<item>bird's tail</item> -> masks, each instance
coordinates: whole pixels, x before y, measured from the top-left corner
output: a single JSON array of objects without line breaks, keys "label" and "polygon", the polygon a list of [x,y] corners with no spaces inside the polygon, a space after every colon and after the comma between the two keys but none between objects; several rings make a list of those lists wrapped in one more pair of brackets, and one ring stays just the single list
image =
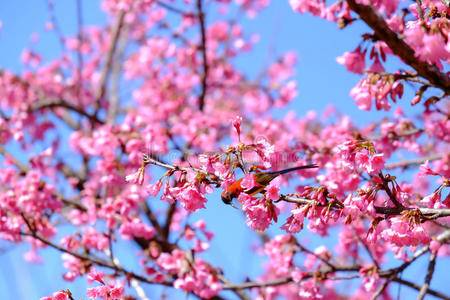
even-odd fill
[{"label": "bird's tail", "polygon": [[314,164],[312,164],[308,165],[301,166],[285,169],[280,171],[272,172],[270,173],[279,174],[279,175],[283,174],[297,170],[303,169],[314,168],[318,168],[318,165]]}]

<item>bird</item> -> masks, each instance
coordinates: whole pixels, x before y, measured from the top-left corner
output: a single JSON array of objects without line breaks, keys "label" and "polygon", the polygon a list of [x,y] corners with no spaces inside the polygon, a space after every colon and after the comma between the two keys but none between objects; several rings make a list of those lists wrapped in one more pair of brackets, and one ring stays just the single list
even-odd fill
[{"label": "bird", "polygon": [[244,191],[244,189],[241,185],[243,178],[240,179],[231,184],[228,188],[224,190],[221,196],[222,201],[226,204],[232,204],[232,200],[238,196],[242,192],[244,192],[251,196],[255,195],[264,191],[265,187],[274,179],[279,176],[296,170],[314,168],[319,167],[315,164],[308,164],[310,165],[299,166],[278,171],[265,172],[261,172],[253,174],[256,182],[256,185],[248,191]]}]

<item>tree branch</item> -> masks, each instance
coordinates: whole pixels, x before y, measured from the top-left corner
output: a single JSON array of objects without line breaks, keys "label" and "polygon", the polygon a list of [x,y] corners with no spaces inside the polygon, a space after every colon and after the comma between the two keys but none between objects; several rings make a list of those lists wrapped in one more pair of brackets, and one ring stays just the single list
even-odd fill
[{"label": "tree branch", "polygon": [[144,201],[141,206],[143,211],[150,221],[152,225],[155,229],[157,231],[158,235],[162,237],[163,235],[163,230],[160,225],[156,217],[153,213],[149,205]]},{"label": "tree branch", "polygon": [[[299,198],[291,196],[284,195],[280,195],[280,199],[277,201],[282,201],[299,204],[302,205],[314,205],[319,207],[323,207],[324,205],[317,201],[305,198]],[[345,208],[344,207],[341,203],[337,202],[332,202],[334,203],[330,203],[332,208],[339,209]]]},{"label": "tree branch", "polygon": [[96,115],[92,115],[90,114],[82,108],[65,101],[61,99],[57,101],[45,99],[36,103],[30,107],[28,111],[31,112],[47,108],[57,108],[59,107],[68,109],[88,118],[91,122],[102,124],[104,123],[102,120],[98,119]]},{"label": "tree branch", "polygon": [[[247,294],[243,288],[231,288],[236,295],[242,300],[251,300],[251,299]],[[222,275],[220,274],[218,274],[218,278],[223,282],[226,284],[232,285],[232,283]]]},{"label": "tree branch", "polygon": [[24,236],[30,236],[53,248],[57,250],[71,255],[81,260],[88,261],[96,264],[100,266],[115,270],[117,272],[126,276],[137,279],[137,280],[151,284],[162,284],[167,286],[171,286],[173,285],[169,282],[155,283],[149,279],[118,266],[101,259],[83,254],[81,254],[65,248],[56,244],[34,232],[31,229],[31,233],[21,232],[20,234]]},{"label": "tree branch", "polygon": [[413,210],[418,210],[420,211],[422,215],[427,216],[427,219],[434,219],[442,217],[446,217],[450,216],[450,209],[439,209],[425,208],[403,207],[386,207],[374,206],[376,213],[380,214],[391,215],[398,215],[402,214],[402,212]]},{"label": "tree branch", "polygon": [[450,94],[450,78],[445,74],[441,73],[436,66],[421,61],[416,57],[415,52],[406,42],[399,38],[397,34],[388,26],[381,14],[372,7],[357,3],[356,0],[347,0],[349,7],[358,14],[363,21],[374,30],[376,36],[387,44],[394,54],[401,58],[404,62],[416,70],[418,74],[429,81],[436,86],[443,90],[446,94]]}]

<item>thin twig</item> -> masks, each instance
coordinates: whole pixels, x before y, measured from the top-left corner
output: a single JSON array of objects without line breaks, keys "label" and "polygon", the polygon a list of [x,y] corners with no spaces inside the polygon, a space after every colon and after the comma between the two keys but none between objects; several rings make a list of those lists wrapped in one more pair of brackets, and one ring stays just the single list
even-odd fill
[{"label": "thin twig", "polygon": [[288,277],[289,278],[282,278],[268,281],[258,282],[247,282],[235,284],[231,283],[226,283],[221,286],[225,290],[229,289],[231,290],[240,289],[244,289],[257,287],[261,287],[276,286],[286,284],[292,282],[292,278]]},{"label": "thin twig", "polygon": [[424,14],[422,8],[422,1],[420,0],[415,0],[417,5],[417,9],[419,16],[419,18],[421,22],[421,24],[424,24]]},{"label": "thin twig", "polygon": [[77,64],[78,80],[76,89],[78,104],[82,103],[81,100],[82,91],[83,87],[83,80],[82,76],[83,66],[83,58],[81,50],[82,49],[83,39],[82,26],[83,28],[82,7],[82,0],[78,0],[76,1],[77,11],[77,20],[78,32],[77,37],[78,41],[77,58]]},{"label": "thin twig", "polygon": [[173,217],[175,213],[176,209],[176,203],[172,203],[169,207],[167,212],[166,215],[166,219],[165,224],[162,231],[162,237],[167,240],[169,238],[170,228],[170,227],[172,223]]},{"label": "thin twig", "polygon": [[249,174],[249,172],[244,162],[242,154],[242,150],[241,149],[237,149],[234,153],[236,156],[237,160],[239,163],[240,167],[244,174]]},{"label": "thin twig", "polygon": [[296,197],[284,195],[280,195],[280,199],[277,201],[282,201],[299,204],[302,205],[312,205],[320,207],[323,207],[331,203],[331,207],[337,209],[341,209],[343,208],[342,204],[338,202],[328,203],[324,205],[317,201],[305,198]]},{"label": "thin twig", "polygon": [[436,261],[436,255],[435,253],[431,253],[430,255],[430,259],[426,276],[425,281],[420,290],[418,295],[417,300],[422,300],[425,296],[426,295],[429,288],[432,277],[434,273]]},{"label": "thin twig", "polygon": [[187,172],[188,170],[192,170],[209,176],[213,176],[215,178],[212,183],[220,183],[225,180],[225,179],[216,175],[212,175],[205,171],[204,170],[193,167],[187,168],[176,165],[172,165],[158,160],[149,155],[145,154],[143,154],[143,158],[145,163],[148,164],[153,164],[168,169],[168,170],[177,171]]},{"label": "thin twig", "polygon": [[160,225],[156,217],[153,213],[149,205],[144,201],[141,206],[142,209],[145,214],[158,234],[158,235],[162,237],[163,235],[163,230]]},{"label": "thin twig", "polygon": [[430,154],[430,155],[414,159],[408,160],[403,161],[385,165],[385,169],[406,168],[413,165],[420,165],[426,161],[431,161],[440,159],[446,155],[450,154],[448,153],[436,153],[434,154]]},{"label": "thin twig", "polygon": [[378,268],[376,269],[380,269],[380,265],[379,264],[376,260],[369,247],[366,243],[359,235],[355,233],[355,235],[359,241],[363,246],[366,251],[376,267]]},{"label": "thin twig", "polygon": [[[286,278],[281,278],[267,281],[257,282],[246,282],[234,284],[232,283],[226,283],[222,285],[223,290],[230,289],[232,290],[237,289],[245,289],[259,287],[265,287],[283,285],[288,283],[293,282],[293,278],[289,277],[284,277]],[[323,275],[333,274],[336,272],[359,272],[360,268],[359,266],[344,266],[340,267],[337,267],[337,269],[331,268],[325,271],[319,272]],[[359,273],[358,276],[338,277],[333,276],[323,278],[325,279],[332,280],[351,279],[355,278],[359,278]],[[318,271],[314,271],[305,274],[301,280],[305,280],[314,277]]]},{"label": "thin twig", "polygon": [[112,229],[109,229],[108,238],[108,243],[109,249],[105,249],[107,250],[106,252],[107,254],[110,258],[111,263],[114,265],[116,265],[116,263],[113,250],[113,233],[114,233]]},{"label": "thin twig", "polygon": [[[419,291],[420,291],[421,287],[418,285],[412,282],[411,282],[397,277],[392,280],[406,286],[410,287]],[[449,300],[450,300],[450,297],[446,295],[432,289],[428,289],[426,293],[442,299]]]},{"label": "thin twig", "polygon": [[386,279],[384,283],[379,287],[371,297],[370,300],[374,300],[378,298],[383,292],[387,287],[389,284],[393,279],[393,277],[391,278]]},{"label": "thin twig", "polygon": [[[247,294],[244,289],[238,288],[233,288],[230,290],[233,290],[238,297],[243,300],[251,300],[251,299]],[[221,274],[217,274],[218,278],[224,283],[230,285],[232,285],[232,283],[222,275]]]},{"label": "thin twig", "polygon": [[384,190],[396,207],[402,208],[403,206],[397,199],[395,193],[394,195],[389,187],[388,182],[388,181],[381,171],[379,177],[382,181],[382,186]]},{"label": "thin twig", "polygon": [[197,12],[198,18],[200,25],[201,39],[201,43],[200,48],[202,56],[202,64],[203,70],[201,76],[201,94],[199,98],[199,110],[203,111],[205,104],[205,99],[207,91],[208,64],[207,56],[206,41],[205,17],[202,6],[202,0],[197,0]]},{"label": "thin twig", "polygon": [[375,141],[383,138],[386,136],[390,139],[395,139],[401,137],[406,137],[420,133],[424,131],[423,129],[413,129],[403,132],[399,133],[395,132],[390,132],[386,134],[388,135],[383,135],[375,136],[367,138],[367,140],[371,141]]},{"label": "thin twig", "polygon": [[186,12],[178,8],[167,4],[162,1],[158,0],[155,0],[155,3],[160,6],[172,12],[183,15],[190,15],[193,13],[187,12]]},{"label": "thin twig", "polygon": [[100,79],[99,84],[99,88],[96,94],[96,100],[94,104],[95,110],[95,115],[97,115],[98,110],[100,106],[99,101],[104,97],[106,90],[106,86],[108,78],[112,65],[112,63],[117,44],[120,34],[122,26],[123,26],[126,13],[124,10],[120,10],[117,15],[116,23],[114,25],[111,31],[110,37],[110,41],[108,49],[106,54],[106,58],[104,66],[102,70]]},{"label": "thin twig", "polygon": [[111,80],[112,82],[111,92],[107,114],[107,124],[114,124],[114,122],[118,113],[120,100],[119,93],[119,84],[120,76],[122,69],[122,61],[123,55],[127,45],[127,40],[126,27],[124,27],[120,34],[116,53],[112,68]]},{"label": "thin twig", "polygon": [[53,1],[49,0],[46,0],[47,4],[48,7],[50,20],[52,28],[56,34],[58,38],[62,53],[63,52],[65,52],[66,48],[65,43],[65,39],[63,35],[58,22],[56,18]]},{"label": "thin twig", "polygon": [[[131,285],[136,291],[137,296],[142,300],[149,300],[149,299],[145,293],[139,282],[139,281],[134,278],[133,277],[130,281]],[[113,256],[111,252],[107,249],[105,249],[105,254],[108,256],[113,257],[113,264],[117,266],[122,267],[122,266],[118,258]]]}]

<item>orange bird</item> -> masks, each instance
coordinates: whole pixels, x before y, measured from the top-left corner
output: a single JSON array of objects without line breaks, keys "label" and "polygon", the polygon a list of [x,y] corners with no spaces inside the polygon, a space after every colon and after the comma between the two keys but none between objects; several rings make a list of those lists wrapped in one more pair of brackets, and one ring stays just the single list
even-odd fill
[{"label": "orange bird", "polygon": [[[248,195],[252,196],[259,193],[264,191],[265,187],[274,179],[280,175],[297,170],[311,168],[317,168],[318,166],[314,164],[309,165],[301,166],[285,169],[280,171],[268,172],[262,172],[253,174],[256,182],[256,186],[247,191],[245,191]],[[235,199],[239,194],[244,191],[241,185],[243,178],[236,181],[225,190],[224,191],[221,196],[222,200],[225,204],[231,204],[234,197]]]}]

